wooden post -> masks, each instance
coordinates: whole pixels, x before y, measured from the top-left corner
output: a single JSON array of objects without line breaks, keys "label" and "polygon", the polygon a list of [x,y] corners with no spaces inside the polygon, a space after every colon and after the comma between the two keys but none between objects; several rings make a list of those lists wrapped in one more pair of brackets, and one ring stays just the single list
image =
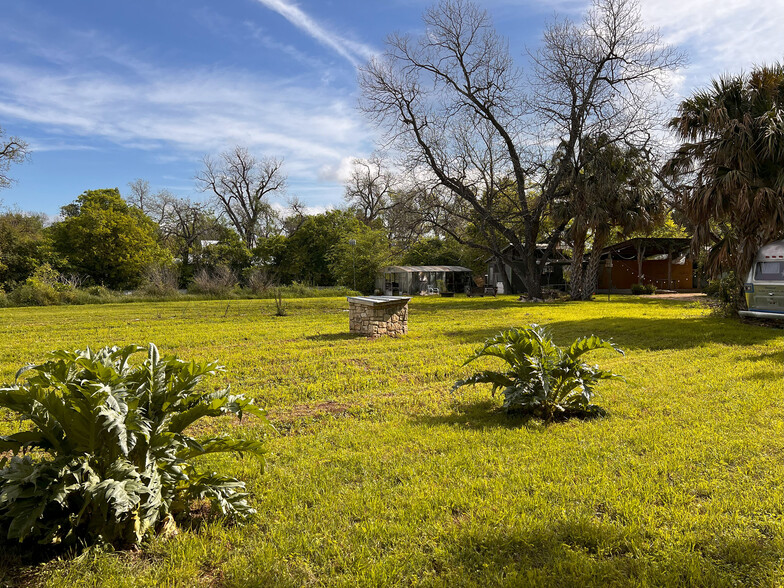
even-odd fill
[{"label": "wooden post", "polygon": [[672,291],[672,245],[668,245],[667,268],[667,275],[668,289]]},{"label": "wooden post", "polygon": [[644,248],[642,244],[642,240],[639,240],[637,246],[637,251],[638,273],[638,283],[641,284],[643,283],[643,277],[642,268],[644,252]]}]

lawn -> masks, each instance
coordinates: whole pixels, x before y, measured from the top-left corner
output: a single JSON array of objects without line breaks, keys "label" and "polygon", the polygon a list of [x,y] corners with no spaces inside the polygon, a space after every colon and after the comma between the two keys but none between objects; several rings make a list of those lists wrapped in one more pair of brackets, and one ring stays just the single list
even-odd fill
[{"label": "lawn", "polygon": [[[606,301],[537,305],[499,299],[412,299],[408,337],[370,341],[348,335],[347,302],[338,298],[287,301],[289,316],[276,318],[271,300],[201,301],[1,310],[0,381],[12,381],[16,369],[52,349],[153,342],[183,358],[219,359],[228,369],[213,385],[228,383],[266,407],[280,434],[269,441],[268,466],[262,474],[255,458],[226,456],[211,459],[216,471],[246,479],[259,515],[251,524],[238,528],[203,516],[173,538],[155,540],[139,552],[40,556],[6,547],[0,559],[0,585],[87,586],[378,586],[382,585],[509,586],[772,586],[784,584],[784,332],[713,317],[695,303],[626,297]],[[611,339],[628,352],[624,358],[604,349],[586,358],[627,377],[627,382],[603,382],[596,402],[610,411],[604,418],[547,425],[504,415],[486,386],[449,392],[454,381],[489,361],[462,369],[462,360],[487,337],[510,325],[548,324],[561,345],[590,332]],[[254,421],[217,420],[211,428],[254,435]],[[0,414],[0,428],[4,434],[21,426],[7,414]]]}]

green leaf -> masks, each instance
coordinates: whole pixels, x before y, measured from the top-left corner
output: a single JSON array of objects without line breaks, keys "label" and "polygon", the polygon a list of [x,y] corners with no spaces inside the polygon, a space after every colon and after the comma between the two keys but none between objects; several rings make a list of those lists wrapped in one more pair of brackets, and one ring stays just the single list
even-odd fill
[{"label": "green leaf", "polygon": [[[504,373],[487,370],[478,372],[471,377],[455,382],[452,391],[464,385],[487,383],[492,385],[492,395],[502,388],[504,407],[509,410],[522,410],[530,414],[543,417],[548,421],[558,416],[585,415],[594,393],[593,386],[600,380],[619,380],[621,376],[581,362],[578,358],[588,351],[604,348],[623,354],[622,350],[611,342],[605,341],[594,335],[577,339],[566,351],[555,344],[546,328],[533,324],[527,327],[510,328],[487,339],[482,347],[469,356],[464,365],[483,357],[496,357],[506,362],[510,369]],[[591,414],[599,414],[599,410],[591,409]]]}]

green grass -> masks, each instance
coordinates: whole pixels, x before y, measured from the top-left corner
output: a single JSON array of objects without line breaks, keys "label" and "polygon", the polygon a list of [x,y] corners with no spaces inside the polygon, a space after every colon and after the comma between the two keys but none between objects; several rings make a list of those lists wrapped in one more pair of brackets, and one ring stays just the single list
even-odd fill
[{"label": "green grass", "polygon": [[[370,340],[349,336],[346,299],[288,300],[289,317],[274,317],[274,303],[263,300],[231,301],[202,301],[0,310],[0,381],[11,381],[17,368],[54,348],[153,342],[183,358],[218,359],[228,368],[222,379],[267,407],[281,434],[271,441],[268,468],[262,475],[255,460],[228,456],[211,460],[217,470],[246,480],[260,515],[251,525],[234,527],[207,520],[169,539],[158,539],[138,553],[92,553],[55,559],[5,549],[0,564],[0,582],[52,586],[368,586],[391,585],[462,586],[774,586],[784,584],[784,407],[784,349],[781,331],[711,317],[695,304],[619,296],[611,302],[522,304],[509,297],[494,299],[413,299],[407,338]],[[604,350],[587,357],[629,380],[600,385],[597,403],[609,410],[609,417],[549,425],[507,417],[485,387],[448,392],[454,381],[473,370],[459,366],[473,348],[503,327],[532,323],[549,324],[559,345],[589,333],[612,339],[628,352],[625,358]],[[0,429],[7,433],[21,424],[0,414]],[[220,419],[211,427],[230,432],[238,423]]]}]

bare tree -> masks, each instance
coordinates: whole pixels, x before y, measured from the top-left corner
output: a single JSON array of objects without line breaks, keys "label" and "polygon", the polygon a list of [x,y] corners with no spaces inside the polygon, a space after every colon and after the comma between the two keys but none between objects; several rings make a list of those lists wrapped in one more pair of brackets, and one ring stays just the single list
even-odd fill
[{"label": "bare tree", "polygon": [[436,227],[428,223],[423,206],[428,202],[426,194],[421,186],[406,187],[400,186],[390,193],[390,204],[387,210],[383,212],[383,217],[390,241],[397,250],[405,250],[428,233],[441,233]]},{"label": "bare tree", "polygon": [[367,159],[354,159],[353,164],[353,170],[345,188],[344,200],[357,210],[361,219],[365,224],[369,225],[391,208],[393,204],[391,198],[394,182],[394,176],[380,156],[374,155]]},{"label": "bare tree", "polygon": [[4,131],[0,127],[0,189],[7,188],[12,184],[13,180],[7,173],[12,163],[20,163],[27,159],[29,155],[29,148],[26,142],[17,137],[10,137],[6,138]]},{"label": "bare tree", "polygon": [[[562,20],[547,27],[542,50],[534,55],[535,74],[527,86],[511,59],[506,41],[497,35],[486,12],[467,0],[444,0],[424,14],[426,32],[418,38],[402,35],[389,36],[385,55],[362,68],[359,78],[363,92],[363,109],[388,132],[387,140],[405,153],[409,169],[422,176],[425,169],[434,183],[446,189],[431,221],[460,242],[477,247],[511,266],[531,296],[541,297],[541,273],[571,219],[548,224],[553,206],[568,199],[582,166],[580,140],[585,134],[603,132],[615,141],[646,139],[644,121],[650,122],[652,98],[664,89],[664,74],[682,63],[681,55],[661,43],[658,33],[642,27],[638,6],[633,0],[602,0],[595,3],[580,26]],[[478,228],[477,239],[456,232],[453,222],[455,218],[468,220]],[[645,106],[645,116],[634,115]]]},{"label": "bare tree", "polygon": [[259,237],[266,237],[277,230],[277,216],[269,201],[270,195],[283,193],[286,185],[286,178],[282,170],[282,160],[271,158],[258,159],[249,153],[247,149],[239,146],[232,150],[221,154],[216,160],[206,155],[203,161],[204,167],[196,176],[198,186],[203,191],[212,193],[222,213],[225,214],[244,242],[249,247],[254,247]]},{"label": "bare tree", "polygon": [[138,178],[128,183],[130,194],[126,199],[128,203],[137,208],[146,214],[149,213],[149,209],[151,204],[151,191],[149,181],[141,178]]},{"label": "bare tree", "polygon": [[288,205],[283,222],[284,231],[287,235],[291,235],[297,231],[308,216],[307,204],[296,196],[292,196],[288,201]]},{"label": "bare tree", "polygon": [[212,208],[205,203],[195,202],[189,199],[176,197],[167,192],[161,192],[158,199],[162,216],[160,224],[161,232],[165,239],[173,241],[173,247],[179,254],[184,266],[189,266],[191,259],[191,254],[195,245],[215,228],[216,222]]}]

